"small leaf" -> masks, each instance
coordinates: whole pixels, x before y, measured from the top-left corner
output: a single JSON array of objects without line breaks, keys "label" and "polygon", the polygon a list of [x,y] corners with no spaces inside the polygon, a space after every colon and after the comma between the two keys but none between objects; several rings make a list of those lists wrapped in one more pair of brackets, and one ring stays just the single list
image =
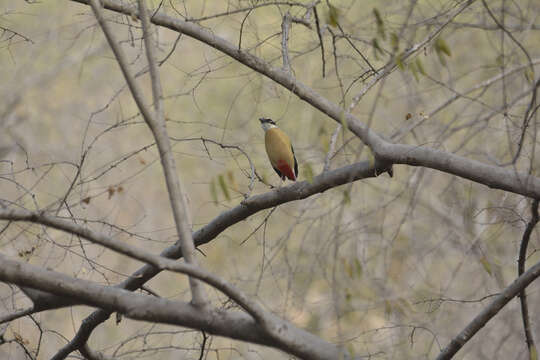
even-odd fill
[{"label": "small leaf", "polygon": [[90,203],[91,199],[91,197],[89,196],[83,199],[82,200],[83,203],[88,204]]},{"label": "small leaf", "polygon": [[374,56],[376,60],[378,60],[380,59],[379,54],[383,54],[382,48],[381,48],[379,43],[377,39],[373,37],[372,42],[372,47],[374,52]]},{"label": "small leaf", "polygon": [[347,348],[349,355],[350,358],[354,358],[355,357],[355,353],[354,344],[353,346],[352,342],[348,342]]},{"label": "small leaf", "polygon": [[493,276],[492,270],[492,266],[488,259],[484,256],[482,256],[479,260],[485,271],[491,276]]},{"label": "small leaf", "polygon": [[356,257],[355,259],[355,264],[356,272],[358,276],[358,277],[362,277],[363,272],[363,268],[360,262]]},{"label": "small leaf", "polygon": [[435,48],[437,52],[440,52],[446,55],[446,56],[451,57],[451,51],[448,45],[445,40],[441,37],[438,37],[435,42]]},{"label": "small leaf", "polygon": [[221,173],[218,177],[218,181],[221,189],[227,201],[229,201],[231,200],[229,192],[226,183],[225,178]]},{"label": "small leaf", "polygon": [[343,201],[344,205],[347,205],[351,203],[351,202],[350,192],[347,190],[344,191],[343,192]]},{"label": "small leaf", "polygon": [[211,183],[210,181],[210,191],[211,197],[215,205],[219,204],[218,203],[217,189],[216,186],[215,179],[212,179]]},{"label": "small leaf", "polygon": [[227,171],[227,178],[229,182],[231,185],[232,189],[238,191],[238,187],[235,179],[234,174],[232,170],[228,170],[230,171]]},{"label": "small leaf", "polygon": [[108,199],[111,199],[115,192],[116,191],[114,187],[113,186],[109,186],[108,191],[107,189],[108,193]]},{"label": "small leaf", "polygon": [[392,32],[390,38],[391,42],[391,46],[392,46],[394,52],[397,52],[399,49],[399,40],[398,35],[394,32]]},{"label": "small leaf", "polygon": [[440,63],[442,63],[440,64],[446,67],[447,65],[446,59],[445,59],[444,55],[440,52],[437,53]]},{"label": "small leaf", "polygon": [[337,27],[339,23],[339,19],[340,15],[339,13],[339,9],[334,6],[328,2],[329,11],[327,21],[327,23],[333,27]]},{"label": "small leaf", "polygon": [[530,360],[538,360],[538,355],[537,350],[535,345],[531,345],[530,350]]},{"label": "small leaf", "polygon": [[306,162],[303,166],[303,170],[302,172],[306,178],[306,179],[310,184],[313,183],[314,173],[310,163],[308,162]]},{"label": "small leaf", "polygon": [[427,76],[427,75],[423,66],[422,62],[419,57],[416,57],[415,62],[416,66],[418,70],[422,75]]},{"label": "small leaf", "polygon": [[377,30],[377,34],[384,40],[386,39],[386,35],[385,31],[384,24],[382,17],[378,9],[374,7],[373,12],[376,19]]}]

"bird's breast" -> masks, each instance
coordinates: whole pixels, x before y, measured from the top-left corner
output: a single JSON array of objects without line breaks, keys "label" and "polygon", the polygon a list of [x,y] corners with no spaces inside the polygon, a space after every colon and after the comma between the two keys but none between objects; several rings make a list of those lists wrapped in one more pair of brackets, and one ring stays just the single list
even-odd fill
[{"label": "bird's breast", "polygon": [[286,134],[282,130],[278,128],[273,128],[266,131],[265,136],[265,145],[268,156],[271,163],[274,167],[277,167],[278,163],[282,163],[284,162],[292,168],[294,164],[294,156],[292,152],[290,140]]}]

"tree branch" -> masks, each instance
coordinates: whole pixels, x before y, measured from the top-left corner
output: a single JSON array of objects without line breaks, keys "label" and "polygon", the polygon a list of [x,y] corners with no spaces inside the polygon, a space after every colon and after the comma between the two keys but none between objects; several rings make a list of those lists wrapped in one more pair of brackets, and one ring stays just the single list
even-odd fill
[{"label": "tree branch", "polygon": [[[378,176],[389,169],[383,164],[364,161],[334,170],[325,172],[315,177],[311,183],[305,181],[296,183],[268,192],[250,197],[237,206],[221,214],[205,226],[194,232],[193,236],[196,246],[200,246],[211,241],[229,227],[260,211],[288,202],[304,199],[332,188],[361,179]],[[106,309],[100,309],[95,311],[84,320],[75,337],[54,356],[52,360],[61,360],[84,345],[95,328],[110,317],[111,312]],[[145,265],[116,287],[134,291],[158,274],[160,270],[150,265]],[[44,305],[57,308],[56,304],[67,299],[51,294],[47,294],[38,290],[32,290],[49,296],[41,299],[39,305],[41,310],[49,309]],[[177,243],[163,250],[159,256],[175,259],[182,258],[181,246]],[[69,298],[69,304],[74,305],[74,300]]]},{"label": "tree branch", "polygon": [[437,358],[437,360],[445,360],[450,359],[481,329],[486,325],[488,321],[494,317],[505,305],[527,287],[533,281],[540,276],[540,262],[532,266],[532,267],[508,286],[483,310],[443,349]]},{"label": "tree branch", "polygon": [[89,281],[70,277],[64,274],[44,269],[28,264],[12,260],[5,256],[0,254],[0,280],[21,286],[32,287],[47,292],[76,299],[83,304],[121,313],[131,319],[177,325],[200,330],[212,334],[274,347],[301,358],[318,359],[333,359],[344,358],[338,348],[309,333],[297,328],[292,324],[269,314],[279,325],[281,336],[288,339],[288,343],[280,343],[270,336],[255,322],[249,317],[242,313],[196,307],[189,303],[174,301],[147,295],[137,294],[121,289],[99,285]]},{"label": "tree branch", "polygon": [[[144,119],[154,136],[159,152],[175,223],[180,242],[186,262],[196,265],[195,250],[192,235],[191,226],[188,220],[190,218],[182,184],[179,178],[166,128],[166,125],[163,114],[161,87],[157,67],[153,53],[153,44],[150,36],[148,14],[145,10],[141,11],[143,20],[146,24],[143,28],[152,82],[152,87],[156,109],[156,118],[152,115],[143,100],[142,92],[137,85],[134,77],[130,72],[126,58],[118,44],[111,29],[101,13],[101,7],[97,0],[90,0],[91,6],[98,21],[117,60],[131,92]],[[207,305],[207,300],[199,283],[190,277],[189,281],[192,292],[192,300],[196,306],[203,307]]]},{"label": "tree branch", "polygon": [[[200,41],[228,55],[247,66],[280,84],[339,123],[346,121],[349,129],[371,148],[374,156],[387,163],[396,163],[427,167],[439,170],[455,175],[495,188],[504,190],[534,198],[540,198],[540,178],[530,175],[487,165],[480,162],[424,146],[413,146],[391,143],[359,121],[356,117],[349,113],[343,113],[343,109],[330,101],[296,79],[290,74],[278,68],[272,67],[261,59],[249,53],[239,49],[231,43],[196,24],[188,22],[162,14],[156,14],[152,19],[153,23],[184,34]],[[137,16],[136,8],[114,0],[103,0],[104,6],[109,9],[133,16]],[[411,54],[420,49],[432,39],[437,34],[432,34],[422,42],[407,50],[407,54]],[[450,21],[467,7],[475,1],[470,0],[463,3],[450,17]],[[88,0],[71,0],[80,3],[86,4]],[[383,76],[385,72],[379,72],[379,76]]]},{"label": "tree branch", "polygon": [[[527,251],[528,246],[532,232],[539,220],[539,214],[538,210],[539,202],[538,200],[534,200],[531,205],[531,218],[526,227],[520,245],[518,261],[518,276],[520,276],[524,273]],[[525,334],[527,347],[529,352],[529,358],[532,359],[537,358],[532,354],[537,354],[537,351],[532,333],[530,322],[527,298],[525,289],[523,289],[519,295],[522,317],[523,326]]]}]

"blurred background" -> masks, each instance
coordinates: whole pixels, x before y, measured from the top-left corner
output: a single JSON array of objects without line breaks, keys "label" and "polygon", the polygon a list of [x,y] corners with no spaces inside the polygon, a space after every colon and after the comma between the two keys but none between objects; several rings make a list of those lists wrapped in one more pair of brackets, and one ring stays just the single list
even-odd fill
[{"label": "blurred background", "polygon": [[[522,235],[530,216],[530,200],[427,168],[395,165],[393,179],[387,175],[344,185],[306,199],[264,210],[229,228],[201,249],[198,259],[205,268],[228,280],[274,313],[331,342],[343,345],[350,353],[378,359],[432,359],[494,296],[517,277],[517,255]],[[349,111],[380,134],[395,142],[432,147],[490,164],[537,174],[537,115],[524,125],[540,60],[539,24],[540,3],[530,0],[475,2],[454,18],[464,1],[350,1],[288,2],[231,0],[226,2],[172,0],[148,3],[160,12],[196,23],[276,67],[282,67],[282,21],[287,12],[292,18],[287,48],[295,78]],[[0,0],[0,198],[15,207],[48,211],[157,254],[177,240],[159,158],[151,136],[134,103],[119,68],[89,7],[72,1],[17,2]],[[299,164],[299,181],[309,181],[322,171],[327,158],[331,169],[373,158],[369,150],[350,132],[279,85],[201,42],[164,28],[155,27],[168,130],[173,143],[179,174],[187,189],[194,231],[221,213],[236,206],[247,196],[267,192],[281,185],[264,152],[264,134],[257,118],[270,117],[291,137]],[[202,334],[197,331],[124,319],[117,325],[112,317],[92,333],[89,347],[119,359],[289,359],[289,355],[264,347],[211,336],[201,356]],[[85,240],[34,224],[0,222],[1,253],[73,276],[112,286],[143,265]],[[39,313],[0,326],[7,344],[0,345],[0,355],[12,359],[48,359],[72,338],[91,308],[79,306]],[[528,359],[517,299],[512,301],[457,355],[457,359]],[[150,104],[151,92],[140,24],[136,18],[105,11]],[[190,301],[186,277],[163,272],[147,284],[154,293],[170,299]],[[31,304],[15,286],[0,284],[3,314]],[[539,286],[534,284],[527,289],[534,333],[538,334]],[[530,265],[540,260],[538,234],[533,232],[526,262]],[[225,296],[209,289],[214,304],[226,308],[235,306]],[[401,60],[408,48],[429,38],[415,56]],[[381,75],[390,61],[398,66],[375,84],[374,68]],[[259,175],[250,191],[250,160]],[[502,31],[489,12],[506,28]]]}]

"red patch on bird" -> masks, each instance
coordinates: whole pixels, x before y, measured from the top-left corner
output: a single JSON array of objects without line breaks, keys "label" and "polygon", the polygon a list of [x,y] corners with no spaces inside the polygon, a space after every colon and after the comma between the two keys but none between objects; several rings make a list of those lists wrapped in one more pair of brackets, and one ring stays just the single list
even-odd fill
[{"label": "red patch on bird", "polygon": [[289,179],[293,181],[296,181],[296,178],[294,172],[290,166],[284,161],[280,161],[277,163],[277,167],[280,172]]}]

